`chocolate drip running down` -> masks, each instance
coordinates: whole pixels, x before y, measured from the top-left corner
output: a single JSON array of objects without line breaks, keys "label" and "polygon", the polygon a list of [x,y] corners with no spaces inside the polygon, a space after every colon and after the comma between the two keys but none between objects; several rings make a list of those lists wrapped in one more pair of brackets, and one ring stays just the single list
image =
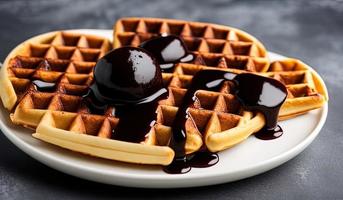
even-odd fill
[{"label": "chocolate drip running down", "polygon": [[[170,35],[156,38],[143,42],[140,46],[145,49],[152,53],[158,60],[160,64],[162,72],[170,73],[173,72],[176,64],[182,62],[182,63],[194,61],[195,55],[189,52],[183,40],[176,36]],[[192,155],[188,155],[187,157],[178,157],[174,160],[173,164],[169,167],[165,167],[164,170],[165,172],[174,174],[177,173],[185,173],[190,171],[191,167],[196,167],[200,168],[212,166],[218,162],[219,158],[217,154],[212,153],[204,151],[206,152],[198,152]],[[180,128],[180,126],[172,126],[173,134],[172,141],[178,141],[179,145],[169,145],[178,154],[184,154],[185,143],[186,139],[186,133],[184,129]],[[184,123],[183,119],[185,116],[181,114],[175,118],[181,121],[178,123]],[[192,103],[192,99],[189,103],[184,101],[183,105],[185,109],[189,107]],[[193,93],[189,95],[193,96]],[[183,99],[187,99],[186,97]]]},{"label": "chocolate drip running down", "polygon": [[[183,173],[188,172],[194,163],[190,160],[188,160],[185,153],[186,133],[186,128],[185,126],[187,119],[192,117],[189,112],[189,108],[194,102],[196,91],[201,90],[218,91],[224,81],[232,81],[235,85],[236,90],[235,94],[244,108],[251,111],[261,112],[265,115],[266,123],[264,130],[258,133],[257,137],[261,139],[269,139],[278,137],[282,135],[282,129],[277,124],[277,117],[280,108],[287,96],[287,91],[285,86],[277,80],[249,73],[235,74],[234,73],[217,70],[201,70],[193,78],[191,84],[186,93],[183,99],[183,103],[179,108],[172,126],[173,132],[170,143],[170,147],[175,151],[175,158],[173,163],[165,168],[164,170],[169,173]],[[209,157],[214,155],[208,154]]]}]

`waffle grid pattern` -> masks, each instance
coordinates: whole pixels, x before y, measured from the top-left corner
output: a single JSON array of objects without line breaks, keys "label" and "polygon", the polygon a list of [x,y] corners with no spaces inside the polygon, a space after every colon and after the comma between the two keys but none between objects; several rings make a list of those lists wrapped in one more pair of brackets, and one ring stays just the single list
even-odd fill
[{"label": "waffle grid pattern", "polygon": [[[275,70],[275,65],[280,65],[279,61],[272,63],[269,71],[262,73],[256,73],[261,75],[270,77],[280,81],[286,85],[288,92],[288,99],[302,97],[314,96],[318,96],[318,91],[316,90],[311,72],[307,69],[303,67],[289,68],[285,68],[281,70]],[[207,66],[203,65],[197,65],[184,63],[180,63],[176,66],[172,75],[165,73],[164,75],[172,84],[177,86],[188,85],[191,81],[192,76],[199,71],[206,69],[214,69],[218,67]],[[227,70],[236,73],[243,73],[250,70],[239,68],[222,68],[222,70]],[[296,60],[288,60],[296,66],[297,64]],[[283,63],[280,64],[283,66]],[[289,64],[288,62],[285,63]]]},{"label": "waffle grid pattern", "polygon": [[31,82],[34,80],[38,80],[50,83],[55,83],[56,87],[52,92],[63,94],[82,96],[87,92],[89,86],[92,82],[93,78],[92,74],[92,70],[95,65],[97,60],[107,52],[110,48],[109,42],[107,40],[93,36],[89,36],[76,34],[72,34],[64,32],[60,32],[42,43],[29,43],[25,52],[13,58],[9,61],[8,74],[10,80],[18,97],[18,103],[28,90],[34,93],[40,90]]},{"label": "waffle grid pattern", "polygon": [[189,22],[178,20],[156,19],[143,18],[139,19],[135,18],[128,18],[117,21],[116,26],[116,30],[114,43],[114,47],[127,46],[137,46],[141,43],[156,36],[161,35],[170,34],[179,36],[183,38],[189,50],[194,52],[217,53],[232,55],[242,55],[260,57],[266,57],[266,51],[262,44],[254,38],[246,33],[237,29],[222,26],[213,24],[196,22]]},{"label": "waffle grid pattern", "polygon": [[[255,44],[251,42],[234,41],[230,41],[219,39],[198,38],[183,36],[183,39],[189,51],[194,52],[208,53],[212,53],[228,55],[249,56],[258,57],[262,57],[259,52]],[[158,36],[153,34],[133,33],[122,33],[117,36],[119,42],[118,46],[131,46],[138,47],[141,43]]]}]

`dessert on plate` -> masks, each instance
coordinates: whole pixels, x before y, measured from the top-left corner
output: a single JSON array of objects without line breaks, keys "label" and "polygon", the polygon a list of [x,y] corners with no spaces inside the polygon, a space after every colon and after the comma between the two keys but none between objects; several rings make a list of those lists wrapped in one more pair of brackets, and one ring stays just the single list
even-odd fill
[{"label": "dessert on plate", "polygon": [[0,93],[3,104],[10,112],[11,120],[15,123],[35,130],[34,137],[46,142],[68,149],[98,157],[132,163],[165,165],[164,170],[169,173],[185,173],[192,167],[208,167],[218,162],[217,152],[227,149],[243,141],[252,134],[261,139],[273,139],[282,136],[282,128],[277,125],[277,121],[292,118],[322,106],[328,99],[326,88],[316,72],[302,62],[291,58],[270,63],[264,45],[253,36],[238,29],[214,24],[167,19],[147,18],[124,18],[117,21],[114,27],[113,44],[108,39],[93,35],[81,34],[74,31],[60,31],[39,35],[20,44],[7,56],[0,74]]}]

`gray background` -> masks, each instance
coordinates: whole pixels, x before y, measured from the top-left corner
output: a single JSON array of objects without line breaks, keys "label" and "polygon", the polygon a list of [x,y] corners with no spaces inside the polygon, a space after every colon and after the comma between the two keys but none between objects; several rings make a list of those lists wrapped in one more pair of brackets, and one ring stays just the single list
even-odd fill
[{"label": "gray background", "polygon": [[328,119],[318,138],[302,153],[294,159],[279,167],[261,175],[232,183],[200,188],[171,190],[148,190],[110,186],[86,181],[63,174],[47,167],[27,156],[7,140],[4,135],[0,133],[0,199],[66,199],[126,198],[205,199],[327,199],[334,199],[343,198],[343,136],[342,131],[343,71],[340,66],[343,62],[343,1],[257,1],[207,1],[203,4],[198,1],[185,1],[171,0],[159,1],[101,0],[85,1],[81,0],[73,1],[64,0],[52,1],[20,1],[0,1],[0,60],[4,60],[9,51],[19,43],[36,34],[58,29],[81,28],[111,28],[116,19],[123,16],[144,16],[163,17],[211,22],[229,25],[243,29],[254,35],[262,41],[269,50],[301,59],[312,66],[322,75],[329,89],[330,97]]}]

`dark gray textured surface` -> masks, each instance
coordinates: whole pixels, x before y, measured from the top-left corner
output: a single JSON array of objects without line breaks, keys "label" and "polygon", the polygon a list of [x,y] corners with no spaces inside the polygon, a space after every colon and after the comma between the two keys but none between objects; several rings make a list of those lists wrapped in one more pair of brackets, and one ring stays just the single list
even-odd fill
[{"label": "dark gray textured surface", "polygon": [[78,1],[59,0],[55,1],[0,1],[0,60],[3,60],[10,50],[25,39],[37,34],[57,29],[82,28],[111,28],[116,19],[123,16],[148,16],[173,18],[211,22],[225,24],[241,28],[251,33],[263,41],[268,49],[282,54],[299,58],[314,67],[324,78],[330,93],[329,114],[326,124],[317,139],[302,153],[294,159],[275,169],[258,176],[232,183],[200,188],[172,190],[148,190],[118,187],[99,184],[78,179],[53,170],[32,159],[19,150],[6,139],[4,135],[0,133],[0,199],[66,199],[127,198],[204,199],[335,199],[343,199],[343,135],[342,131],[343,113],[342,107],[343,97],[343,65],[343,1],[284,1],[280,2],[256,1],[208,1],[204,4],[197,1],[188,1],[184,3],[178,0],[152,1],[131,1],[127,0],[119,1],[110,0],[98,1]]}]

